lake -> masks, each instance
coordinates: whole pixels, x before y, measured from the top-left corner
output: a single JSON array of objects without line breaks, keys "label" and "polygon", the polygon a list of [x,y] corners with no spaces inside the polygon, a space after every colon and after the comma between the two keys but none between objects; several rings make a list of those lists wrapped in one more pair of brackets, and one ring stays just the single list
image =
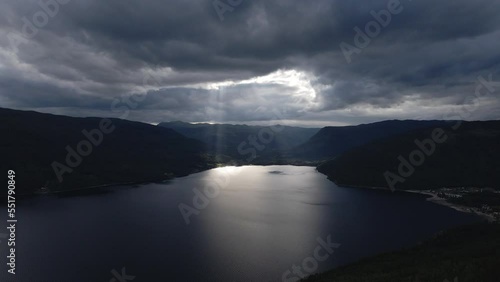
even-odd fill
[{"label": "lake", "polygon": [[324,271],[372,255],[411,246],[441,230],[455,226],[480,221],[478,217],[428,202],[420,195],[338,187],[312,167],[284,166],[246,166],[218,168],[162,183],[106,188],[96,193],[87,193],[29,198],[17,204],[17,261],[15,278],[6,272],[6,242],[2,238],[0,263],[5,267],[0,273],[0,281],[40,282],[159,281],[281,281],[285,278],[292,282],[298,276]]}]

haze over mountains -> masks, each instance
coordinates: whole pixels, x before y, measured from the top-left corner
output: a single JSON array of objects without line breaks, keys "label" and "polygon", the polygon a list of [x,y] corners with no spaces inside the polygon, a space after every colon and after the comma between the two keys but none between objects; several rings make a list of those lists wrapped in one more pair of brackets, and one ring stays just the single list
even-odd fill
[{"label": "haze over mountains", "polygon": [[277,125],[272,127],[224,124],[209,124],[205,123],[199,124],[193,124],[179,121],[159,123],[158,126],[172,129],[182,134],[187,137],[196,139],[204,142],[207,151],[217,155],[222,159],[226,159],[230,158],[241,161],[245,161],[254,150],[258,156],[265,156],[271,154],[277,150],[286,150],[297,146],[307,141],[319,131],[319,128],[307,128]]},{"label": "haze over mountains", "polygon": [[[397,187],[408,188],[469,185],[492,186],[499,182],[500,168],[498,164],[500,133],[500,122],[463,122],[457,130],[450,128],[456,122],[442,121],[388,121],[356,126],[316,128],[282,127],[277,131],[270,131],[272,127],[216,124],[192,124],[181,122],[165,122],[157,126],[117,119],[87,118],[78,118],[6,109],[0,109],[0,129],[5,133],[0,142],[0,151],[3,157],[9,160],[9,166],[3,169],[14,169],[21,175],[25,175],[19,188],[19,193],[32,193],[45,186],[54,191],[128,182],[158,181],[203,170],[222,164],[295,164],[300,163],[319,164],[323,161],[330,160],[319,166],[319,170],[341,185],[388,187],[383,173],[387,170],[398,171],[398,156],[408,154],[416,148],[415,139],[423,140],[431,136],[434,128],[443,128],[449,137],[447,141],[439,145],[422,168],[416,169],[415,175]],[[114,129],[106,134],[106,129]],[[248,158],[254,154],[256,158]]]}]

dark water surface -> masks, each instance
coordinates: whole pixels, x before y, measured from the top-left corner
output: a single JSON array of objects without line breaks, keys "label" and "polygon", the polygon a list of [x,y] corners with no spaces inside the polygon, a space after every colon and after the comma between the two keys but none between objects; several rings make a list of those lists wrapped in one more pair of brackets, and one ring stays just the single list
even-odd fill
[{"label": "dark water surface", "polygon": [[[405,193],[395,193],[338,187],[312,167],[276,166],[248,166],[219,168],[173,180],[169,183],[107,188],[106,193],[67,196],[44,196],[19,202],[17,210],[17,263],[15,276],[7,274],[5,239],[0,244],[2,270],[0,274],[0,281],[45,282],[77,282],[119,281],[112,272],[114,268],[119,274],[125,267],[125,274],[136,277],[132,281],[281,281],[283,273],[307,259],[306,268],[320,272],[371,255],[412,245],[446,228],[477,221],[478,217],[427,202],[424,197]],[[341,244],[326,260],[317,263],[317,268],[310,259],[319,245],[318,238]],[[179,209],[181,202],[192,207],[194,199],[199,208],[187,224]],[[196,191],[206,191],[212,198],[198,199]]]}]

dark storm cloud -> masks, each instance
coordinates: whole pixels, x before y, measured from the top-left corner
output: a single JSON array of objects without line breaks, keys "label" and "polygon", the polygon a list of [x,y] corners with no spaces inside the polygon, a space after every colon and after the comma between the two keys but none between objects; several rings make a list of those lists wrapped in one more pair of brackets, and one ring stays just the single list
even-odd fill
[{"label": "dark storm cloud", "polygon": [[[221,21],[212,1],[190,0],[183,1],[61,0],[55,12],[54,0],[29,1],[29,0],[1,2],[0,30],[6,34],[0,40],[0,101],[2,105],[19,108],[56,109],[60,113],[87,114],[112,115],[109,106],[113,98],[134,93],[147,93],[147,99],[134,110],[131,118],[152,122],[168,119],[183,119],[191,121],[228,121],[243,122],[271,120],[276,118],[262,110],[262,106],[277,105],[287,109],[287,119],[319,124],[334,121],[342,123],[376,120],[383,118],[419,118],[418,112],[434,118],[447,109],[463,103],[474,91],[478,76],[492,74],[494,80],[500,80],[500,2],[492,0],[466,1],[402,1],[398,4],[402,12],[392,15],[391,19],[360,53],[352,54],[349,64],[340,48],[342,41],[354,46],[355,26],[363,30],[366,24],[374,20],[372,13],[385,9],[392,0],[334,1],[244,0],[230,11],[225,12]],[[251,78],[266,76],[279,70],[293,70],[309,74],[309,82],[316,96],[300,99],[301,86],[274,81],[256,81]],[[497,118],[499,106],[497,94],[480,112],[475,118]],[[408,111],[404,103],[411,103],[412,107],[422,107],[421,111]],[[49,14],[38,28],[44,10]],[[231,81],[227,86],[212,83]]]},{"label": "dark storm cloud", "polygon": [[2,97],[2,106],[6,107],[19,108],[25,107],[34,108],[60,107],[62,108],[69,107],[88,108],[93,109],[108,110],[111,101],[101,97],[92,95],[84,95],[73,90],[59,87],[49,83],[29,81],[13,77],[0,77],[0,97]]}]

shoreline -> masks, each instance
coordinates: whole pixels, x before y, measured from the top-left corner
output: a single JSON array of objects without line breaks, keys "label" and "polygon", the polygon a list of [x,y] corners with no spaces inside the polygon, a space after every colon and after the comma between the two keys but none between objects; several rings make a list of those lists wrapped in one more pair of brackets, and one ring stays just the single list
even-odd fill
[{"label": "shoreline", "polygon": [[178,177],[174,177],[168,179],[152,181],[141,181],[125,182],[115,183],[103,184],[91,186],[87,186],[73,189],[65,190],[52,190],[42,191],[38,190],[31,193],[19,194],[17,196],[24,197],[33,197],[46,196],[50,196],[67,193],[76,193],[91,190],[98,190],[104,188],[119,186],[126,185],[139,185],[151,183],[156,183],[171,180]]},{"label": "shoreline", "polygon": [[224,167],[228,167],[235,166],[233,167],[254,166],[280,166],[284,165],[297,166],[302,166],[315,167],[314,165],[306,164],[246,164],[224,164],[220,163],[215,166],[185,174],[185,175],[172,176],[164,179],[149,180],[141,181],[137,181],[121,182],[104,184],[89,186],[82,187],[73,189],[63,190],[53,190],[41,191],[39,189],[31,193],[23,194],[18,194],[18,196],[25,197],[33,197],[49,195],[55,195],[59,194],[80,192],[89,190],[120,186],[125,185],[141,185],[155,183],[159,183],[176,179],[199,173],[213,169]]},{"label": "shoreline", "polygon": [[497,222],[495,216],[481,212],[477,208],[465,206],[449,202],[445,199],[440,197],[435,193],[433,193],[428,190],[396,190],[392,191],[391,189],[384,187],[369,186],[365,186],[343,185],[338,183],[334,180],[328,177],[327,177],[330,181],[334,182],[337,186],[341,187],[352,188],[364,189],[384,191],[389,192],[403,192],[416,194],[428,196],[425,200],[435,204],[444,206],[455,210],[460,212],[474,214],[485,219],[489,222]]},{"label": "shoreline", "polygon": [[[66,190],[46,191],[42,191],[38,190],[32,193],[26,194],[21,194],[18,196],[25,197],[50,195],[54,195],[66,193],[72,193],[90,190],[127,185],[140,185],[152,183],[157,183],[171,180],[179,178],[221,167],[226,167],[233,166],[237,167],[248,166],[278,166],[282,165],[301,166],[305,166],[314,167],[314,165],[308,164],[296,164],[298,163],[290,164],[224,164],[220,163],[212,167],[189,173],[185,175],[173,176],[164,179],[160,179],[145,181],[137,181],[113,183],[82,187],[80,188]],[[496,218],[492,215],[487,214],[480,211],[476,208],[461,205],[452,203],[434,193],[427,190],[396,190],[392,191],[391,189],[385,187],[369,186],[360,186],[341,184],[327,176],[327,179],[331,181],[339,187],[363,189],[390,192],[403,192],[427,196],[426,201],[439,205],[454,209],[455,210],[461,212],[474,214],[485,219],[489,222],[495,222]],[[316,166],[316,171],[318,171]]]},{"label": "shoreline", "polygon": [[440,197],[435,193],[425,190],[420,191],[418,190],[404,190],[410,193],[425,195],[430,196],[425,200],[427,201],[450,208],[451,208],[460,212],[475,214],[488,220],[488,222],[495,222],[496,218],[492,215],[481,212],[477,208],[465,206],[449,202],[445,199]]},{"label": "shoreline", "polygon": [[196,173],[204,171],[215,168],[215,167],[206,169],[194,172],[184,175],[175,176],[171,176],[161,179],[150,180],[136,181],[120,182],[103,184],[88,186],[81,187],[72,189],[62,190],[53,190],[47,189],[46,191],[42,191],[40,188],[33,192],[29,193],[22,194],[18,194],[18,196],[27,197],[32,197],[50,195],[55,195],[59,194],[80,192],[82,191],[105,188],[126,185],[139,185],[153,183],[159,183],[187,176]]}]

